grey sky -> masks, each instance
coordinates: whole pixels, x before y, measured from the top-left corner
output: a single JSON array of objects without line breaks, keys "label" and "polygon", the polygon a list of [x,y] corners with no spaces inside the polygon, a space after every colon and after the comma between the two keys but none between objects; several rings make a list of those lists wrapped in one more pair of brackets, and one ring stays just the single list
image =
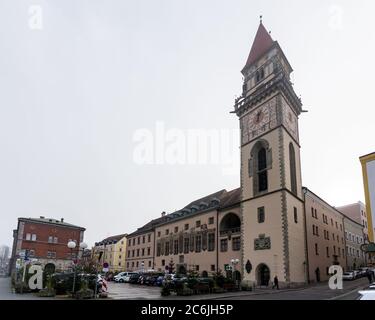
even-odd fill
[{"label": "grey sky", "polygon": [[[167,128],[192,129],[238,129],[238,119],[230,112],[236,95],[240,95],[242,83],[240,71],[244,65],[259,23],[259,15],[263,13],[265,26],[272,31],[272,37],[278,40],[295,71],[293,76],[296,92],[301,95],[308,113],[300,117],[300,129],[303,184],[335,206],[364,199],[361,169],[358,157],[374,151],[373,124],[375,109],[373,96],[375,43],[374,20],[375,5],[373,1],[210,1],[150,1],[98,1],[92,0],[28,1],[0,0],[0,243],[11,245],[12,232],[19,216],[36,217],[43,215],[56,218],[64,217],[65,221],[87,227],[86,240],[90,244],[109,235],[130,232],[161,213],[180,208],[196,198],[224,188],[228,190],[239,186],[239,174],[223,174],[221,165],[136,165],[133,160],[133,134],[139,127],[154,130],[156,121],[162,121]],[[41,5],[43,24],[42,30],[29,29],[29,5]]]}]

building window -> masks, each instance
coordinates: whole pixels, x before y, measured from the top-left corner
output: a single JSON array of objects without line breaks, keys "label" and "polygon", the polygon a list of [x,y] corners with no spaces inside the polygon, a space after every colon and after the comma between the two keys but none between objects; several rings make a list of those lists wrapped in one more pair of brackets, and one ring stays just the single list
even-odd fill
[{"label": "building window", "polygon": [[215,234],[213,233],[209,233],[208,236],[208,251],[214,251],[215,249]]},{"label": "building window", "polygon": [[235,251],[239,251],[241,246],[241,241],[240,237],[233,237],[232,240],[232,250]]},{"label": "building window", "polygon": [[169,229],[166,229],[165,231],[165,235],[169,235]]},{"label": "building window", "polygon": [[128,242],[128,246],[131,246],[131,239],[129,239]]},{"label": "building window", "polygon": [[135,244],[135,238],[133,238],[133,247]]},{"label": "building window", "polygon": [[157,256],[160,256],[161,254],[161,243],[158,243],[157,246]]},{"label": "building window", "polygon": [[161,237],[161,233],[162,232],[158,231],[157,236],[160,237]]},{"label": "building window", "polygon": [[222,252],[226,252],[228,249],[228,240],[226,239],[221,239],[220,244],[220,251]]},{"label": "building window", "polygon": [[169,249],[170,242],[168,240],[165,244],[165,255],[169,255],[169,251],[170,247]]},{"label": "building window", "polygon": [[215,269],[215,265],[211,265],[211,271],[215,271],[216,267]]},{"label": "building window", "polygon": [[137,257],[139,257],[140,251],[140,249],[137,249]]},{"label": "building window", "polygon": [[199,220],[197,221],[196,222],[196,226],[197,228],[201,226],[201,221]]},{"label": "building window", "polygon": [[315,217],[314,213],[314,209],[315,208],[311,207],[311,211],[312,217]]},{"label": "building window", "polygon": [[151,261],[148,261],[148,267],[151,268]]},{"label": "building window", "polygon": [[165,261],[164,258],[161,262],[162,266],[165,266]]},{"label": "building window", "polygon": [[298,223],[298,218],[297,209],[298,208],[294,207],[294,222],[297,223]]},{"label": "building window", "polygon": [[143,257],[145,253],[145,249],[143,248],[142,248],[142,255]]},{"label": "building window", "polygon": [[140,244],[140,237],[138,237],[137,240],[137,244]]},{"label": "building window", "polygon": [[121,257],[123,256],[119,255],[119,259],[123,258]]},{"label": "building window", "polygon": [[264,69],[263,67],[259,69],[256,73],[256,83],[257,83],[263,80],[264,78],[265,72],[264,74]]},{"label": "building window", "polygon": [[189,253],[189,238],[187,237],[185,238],[184,239],[184,252],[185,254]]},{"label": "building window", "polygon": [[148,234],[148,242],[151,242],[151,234]]},{"label": "building window", "polygon": [[145,236],[143,236],[142,239],[142,243],[145,243]]},{"label": "building window", "polygon": [[53,236],[49,236],[48,239],[48,243],[53,243]]},{"label": "building window", "polygon": [[194,266],[196,267],[196,271],[199,271],[199,265]]},{"label": "building window", "polygon": [[130,250],[128,250],[128,257],[130,257]]},{"label": "building window", "polygon": [[201,250],[201,241],[202,239],[200,235],[199,235],[197,236],[196,237],[195,251],[197,252],[200,252]]},{"label": "building window", "polygon": [[32,234],[31,237],[31,241],[36,241],[37,237],[36,234]]},{"label": "building window", "polygon": [[137,260],[136,265],[137,269],[139,266],[139,262]]},{"label": "building window", "polygon": [[315,218],[318,219],[317,210],[315,208],[314,213],[315,211]]},{"label": "building window", "polygon": [[178,240],[174,240],[174,254],[177,255],[178,253],[179,245]]},{"label": "building window", "polygon": [[150,254],[151,250],[150,252],[151,248],[149,246],[147,249],[147,255],[150,256],[151,252]]},{"label": "building window", "polygon": [[261,192],[263,191],[267,191],[268,187],[267,165],[266,149],[265,148],[261,148],[258,152],[258,178],[259,184],[258,191]]},{"label": "building window", "polygon": [[119,248],[119,251],[122,252],[122,248]]},{"label": "building window", "polygon": [[188,230],[189,228],[189,224],[185,224],[184,227],[185,230]]},{"label": "building window", "polygon": [[177,225],[174,229],[174,232],[177,233],[178,231],[178,227]]},{"label": "building window", "polygon": [[208,221],[208,223],[209,225],[214,224],[214,217],[210,217]]},{"label": "building window", "polygon": [[265,208],[263,207],[259,207],[258,210],[258,223],[264,223],[265,219]]},{"label": "building window", "polygon": [[315,243],[315,254],[318,255],[319,255],[318,249],[318,245],[319,244]]},{"label": "building window", "polygon": [[56,258],[56,252],[47,251],[47,258],[53,259]]},{"label": "building window", "polygon": [[326,256],[329,258],[330,257],[329,252],[329,247],[326,247]]},{"label": "building window", "polygon": [[133,248],[132,253],[132,257],[135,257],[135,250]]},{"label": "building window", "polygon": [[291,187],[291,191],[295,194],[297,194],[297,188],[296,169],[296,165],[295,152],[294,147],[292,143],[289,144],[289,149],[290,167],[290,171]]}]

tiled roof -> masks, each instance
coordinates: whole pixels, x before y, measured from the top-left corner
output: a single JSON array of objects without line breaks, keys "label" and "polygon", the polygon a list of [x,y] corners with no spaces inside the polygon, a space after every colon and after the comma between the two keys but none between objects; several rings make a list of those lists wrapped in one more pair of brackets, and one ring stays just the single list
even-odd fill
[{"label": "tiled roof", "polygon": [[126,236],[128,235],[126,234],[119,234],[121,235],[116,235],[108,237],[97,243],[95,244],[98,245],[107,244],[111,243],[115,243],[117,242]]},{"label": "tiled roof", "polygon": [[83,230],[85,230],[85,228],[71,224],[64,222],[65,221],[55,219],[42,217],[38,218],[28,218],[22,217],[17,219],[20,221],[33,222],[37,223],[50,224],[58,225],[68,227],[75,228]]},{"label": "tiled roof", "polygon": [[244,69],[249,66],[255,62],[262,56],[273,46],[274,42],[270,35],[267,31],[262,23],[260,23],[259,27],[257,32],[253,43],[245,66]]},{"label": "tiled roof", "polygon": [[[198,199],[193,201],[181,209],[156,219],[154,219],[149,222],[128,236],[134,236],[142,233],[151,231],[154,227],[168,222],[173,220],[178,219],[194,214],[216,208],[226,207],[234,205],[240,201],[240,187],[229,192],[224,189]],[[213,202],[213,200],[217,200],[217,202]],[[190,210],[193,208],[194,210]],[[200,205],[205,204],[202,206]]]},{"label": "tiled roof", "polygon": [[223,208],[229,207],[238,204],[241,200],[241,191],[240,187],[225,193],[220,200],[220,207]]}]

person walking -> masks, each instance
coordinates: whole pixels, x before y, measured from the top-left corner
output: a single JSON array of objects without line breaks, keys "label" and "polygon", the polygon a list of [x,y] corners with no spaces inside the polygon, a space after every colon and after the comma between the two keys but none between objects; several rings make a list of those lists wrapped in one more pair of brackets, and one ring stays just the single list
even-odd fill
[{"label": "person walking", "polygon": [[373,280],[373,276],[371,271],[369,269],[367,272],[367,277],[369,281],[370,284],[372,284]]},{"label": "person walking", "polygon": [[272,289],[276,288],[278,291],[279,289],[278,277],[276,275],[274,278],[273,285]]}]

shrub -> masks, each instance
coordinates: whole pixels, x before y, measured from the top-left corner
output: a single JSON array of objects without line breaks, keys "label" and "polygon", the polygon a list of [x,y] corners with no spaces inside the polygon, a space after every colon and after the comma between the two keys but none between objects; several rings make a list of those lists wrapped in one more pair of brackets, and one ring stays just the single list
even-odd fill
[{"label": "shrub", "polygon": [[163,284],[161,291],[161,295],[164,296],[169,296],[171,293],[170,289],[168,284],[164,285]]}]

